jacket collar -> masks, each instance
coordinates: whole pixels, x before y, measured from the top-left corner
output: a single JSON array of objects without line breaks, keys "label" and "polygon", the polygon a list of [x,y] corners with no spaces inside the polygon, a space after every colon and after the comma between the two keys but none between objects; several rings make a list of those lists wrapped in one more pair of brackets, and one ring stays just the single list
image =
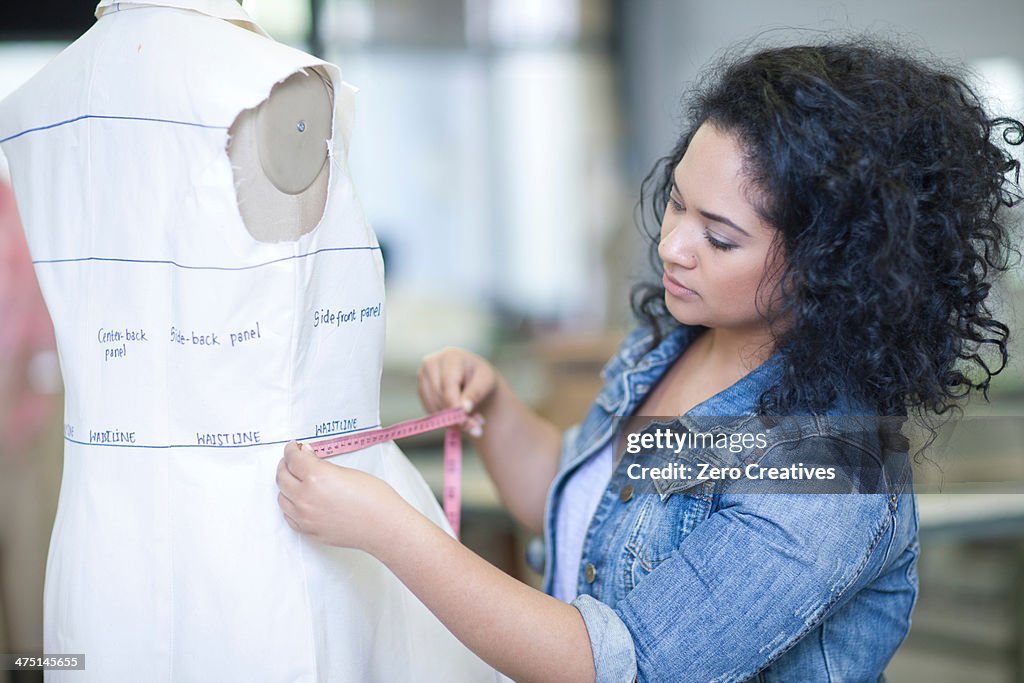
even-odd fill
[{"label": "jacket collar", "polygon": [[[618,368],[611,368],[624,379],[620,382],[611,384],[615,394],[606,398],[607,405],[617,414],[629,414],[643,398],[630,390],[632,378],[637,378],[635,383],[654,384],[701,331],[701,327],[683,325],[666,331],[659,345],[647,352],[651,339],[650,330],[646,335],[629,341],[620,351]],[[782,369],[783,353],[777,349],[771,357],[732,385],[704,401],[687,413],[691,416],[748,416],[756,413],[756,402],[762,391],[779,380]]]}]

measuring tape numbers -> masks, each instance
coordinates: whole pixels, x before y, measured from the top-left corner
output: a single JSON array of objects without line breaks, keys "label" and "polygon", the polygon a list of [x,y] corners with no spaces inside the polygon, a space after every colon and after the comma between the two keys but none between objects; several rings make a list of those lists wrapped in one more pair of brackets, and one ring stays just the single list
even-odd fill
[{"label": "measuring tape numbers", "polygon": [[444,442],[443,488],[442,502],[444,513],[458,539],[460,535],[460,514],[462,451],[460,426],[467,420],[467,412],[460,407],[437,412],[424,417],[400,422],[388,427],[309,443],[319,458],[326,458],[353,452],[381,443],[409,437],[444,428],[446,432]]}]

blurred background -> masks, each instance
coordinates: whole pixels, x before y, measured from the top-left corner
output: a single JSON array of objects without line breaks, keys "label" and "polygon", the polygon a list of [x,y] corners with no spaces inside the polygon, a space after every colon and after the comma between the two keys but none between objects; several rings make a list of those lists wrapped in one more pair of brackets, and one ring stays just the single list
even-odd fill
[{"label": "blurred background", "polygon": [[[360,88],[349,163],[363,204],[384,248],[388,282],[389,327],[381,414],[385,423],[420,415],[414,377],[420,357],[445,345],[464,346],[494,360],[528,401],[564,427],[580,419],[599,387],[598,372],[630,325],[629,287],[653,276],[647,261],[649,243],[634,225],[640,180],[674,142],[680,126],[680,97],[701,68],[732,45],[754,38],[775,43],[819,38],[821,33],[870,30],[967,66],[995,112],[1024,116],[1024,7],[1020,0],[862,0],[858,2],[645,0],[247,0],[243,5],[273,37],[338,63],[346,80]],[[891,681],[1024,681],[1024,494],[967,487],[921,496],[921,592],[910,635],[886,672]],[[53,349],[0,158],[0,526],[0,652],[39,651],[42,576],[60,469],[60,381]],[[91,25],[93,5],[82,0],[14,4],[0,19],[0,97],[5,96]],[[504,513],[478,462],[470,452],[465,466],[464,541],[504,570],[536,585],[538,577],[523,561],[530,541]],[[990,405],[971,406],[975,414],[1024,416],[1024,279],[1019,268],[1002,282],[997,296],[1016,332],[1014,364],[996,379]],[[425,437],[402,445],[437,490],[441,483],[440,441]]]}]

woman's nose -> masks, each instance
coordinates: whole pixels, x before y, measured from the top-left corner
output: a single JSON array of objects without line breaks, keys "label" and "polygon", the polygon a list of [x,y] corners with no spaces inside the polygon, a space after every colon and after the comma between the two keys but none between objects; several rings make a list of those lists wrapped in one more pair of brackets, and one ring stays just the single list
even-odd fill
[{"label": "woman's nose", "polygon": [[659,257],[663,263],[674,263],[682,267],[693,268],[696,264],[696,249],[698,236],[697,231],[689,228],[683,220],[677,220],[664,230],[658,246]]}]

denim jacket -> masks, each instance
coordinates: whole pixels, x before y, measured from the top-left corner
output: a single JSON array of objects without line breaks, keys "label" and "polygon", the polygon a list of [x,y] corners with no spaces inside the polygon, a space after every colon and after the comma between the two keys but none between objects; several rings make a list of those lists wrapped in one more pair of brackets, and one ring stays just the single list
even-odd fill
[{"label": "denim jacket", "polygon": [[[918,520],[909,467],[876,467],[873,483],[857,482],[856,466],[843,469],[854,493],[781,492],[751,493],[722,481],[656,481],[642,493],[625,482],[626,457],[620,461],[587,529],[578,574],[578,596],[573,602],[585,621],[592,647],[598,681],[700,681],[876,681],[908,631],[917,591]],[[700,329],[684,326],[673,330],[649,353],[650,330],[642,327],[631,333],[602,372],[604,386],[583,422],[565,433],[560,468],[548,494],[544,537],[547,557],[544,588],[552,593],[556,519],[564,484],[578,466],[612,439],[622,416],[630,416]],[[826,453],[839,460],[878,462],[884,444],[869,430],[853,434],[831,415],[860,415],[855,406],[846,405],[800,421],[800,426],[766,429],[766,440],[736,456],[733,464],[814,461]],[[779,354],[735,383],[676,419],[680,428],[693,427],[706,417],[729,416],[716,422],[717,429],[740,430],[750,427],[757,397],[777,375]],[[722,460],[721,454],[684,452],[673,458]]]}]

